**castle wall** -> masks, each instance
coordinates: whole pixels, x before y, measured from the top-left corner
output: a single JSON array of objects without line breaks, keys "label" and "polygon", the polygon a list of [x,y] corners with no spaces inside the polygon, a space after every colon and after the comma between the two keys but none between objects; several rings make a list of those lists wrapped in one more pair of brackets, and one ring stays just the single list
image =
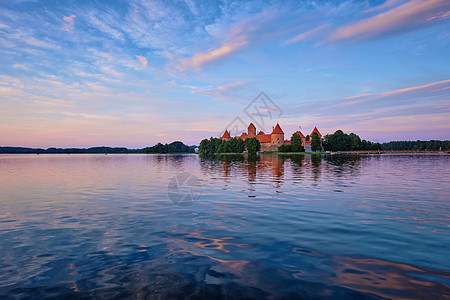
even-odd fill
[{"label": "castle wall", "polygon": [[261,151],[270,151],[274,152],[278,151],[278,149],[279,145],[268,144],[264,143],[266,144],[261,144]]},{"label": "castle wall", "polygon": [[252,126],[254,127],[250,127],[249,125],[248,132],[248,136],[252,137],[256,136],[256,127]]},{"label": "castle wall", "polygon": [[278,134],[271,134],[271,143],[274,145],[280,145],[284,144],[284,134],[280,134],[276,133]]}]

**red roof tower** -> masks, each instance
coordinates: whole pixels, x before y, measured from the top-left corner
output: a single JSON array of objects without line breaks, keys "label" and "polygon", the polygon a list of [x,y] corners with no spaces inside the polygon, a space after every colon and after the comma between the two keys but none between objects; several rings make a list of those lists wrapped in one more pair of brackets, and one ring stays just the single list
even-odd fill
[{"label": "red roof tower", "polygon": [[279,124],[277,122],[277,124],[274,129],[273,128],[272,134],[284,134],[284,133],[281,128]]},{"label": "red roof tower", "polygon": [[230,134],[228,130],[225,130],[225,131],[221,138],[223,139],[221,140],[227,140],[231,139],[231,138]]},{"label": "red roof tower", "polygon": [[318,129],[316,128],[318,127],[314,127],[313,132],[312,130],[310,137],[311,135],[311,138],[314,133],[318,133],[318,134],[321,139],[322,136]]},{"label": "red roof tower", "polygon": [[253,123],[249,123],[251,124],[248,127],[248,136],[252,136],[250,137],[256,136],[256,128],[254,124]]}]

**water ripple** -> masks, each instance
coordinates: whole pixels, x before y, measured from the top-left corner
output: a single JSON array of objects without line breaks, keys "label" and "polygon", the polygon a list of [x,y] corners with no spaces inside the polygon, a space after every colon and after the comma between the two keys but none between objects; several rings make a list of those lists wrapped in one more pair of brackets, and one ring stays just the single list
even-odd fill
[{"label": "water ripple", "polygon": [[[430,299],[450,298],[450,264],[447,256],[450,245],[450,156],[411,155],[337,156],[296,155],[292,156],[262,155],[253,160],[239,156],[224,156],[213,159],[202,158],[194,155],[0,155],[0,298],[139,298],[162,299],[184,298],[277,299],[300,298],[335,299],[381,299],[385,298]],[[202,184],[201,199],[191,207],[178,207],[168,199],[167,188],[170,178],[182,172],[188,172],[196,176]]]}]

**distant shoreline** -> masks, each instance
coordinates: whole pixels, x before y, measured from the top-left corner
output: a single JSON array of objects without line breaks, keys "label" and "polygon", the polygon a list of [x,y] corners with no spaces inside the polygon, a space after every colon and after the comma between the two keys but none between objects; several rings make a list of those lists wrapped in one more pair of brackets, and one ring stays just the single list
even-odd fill
[{"label": "distant shoreline", "polygon": [[99,155],[125,155],[123,154],[130,155],[144,154],[147,155],[174,155],[187,154],[194,155],[198,153],[179,152],[181,153],[151,153],[139,152],[119,153],[10,153],[0,152],[0,155],[52,155],[88,155],[92,154]]},{"label": "distant shoreline", "polygon": [[[147,148],[139,149],[130,149],[123,147],[102,147],[80,148],[50,148],[46,149],[38,148],[14,147],[0,147],[0,154],[81,154],[148,154],[170,154],[168,155],[177,154],[196,154],[192,152],[168,152],[170,153],[146,152]],[[304,152],[287,152],[269,151],[259,152],[259,154],[297,155],[364,155],[399,154],[403,155],[408,154],[414,155],[415,154],[425,154],[446,155],[450,154],[450,150],[357,150],[353,151],[338,151]],[[217,153],[213,155],[248,155],[247,151],[242,153]]]},{"label": "distant shoreline", "polygon": [[0,146],[0,154],[171,154],[190,153],[194,153],[196,146],[188,146],[179,141],[176,141],[169,144],[164,144],[158,143],[156,146],[135,149],[131,149],[124,147],[115,147],[101,146],[85,148],[61,148],[51,147],[46,149],[40,148],[19,147],[7,146]]},{"label": "distant shoreline", "polygon": [[[421,155],[425,154],[430,155],[450,155],[450,150],[435,151],[431,150],[427,151],[426,150],[420,151],[409,151],[391,150],[393,151],[385,150],[379,151],[348,151],[326,152],[282,152],[272,151],[258,152],[259,155],[270,154],[285,156],[296,155]],[[243,156],[248,155],[247,151],[242,153],[216,153],[212,156],[235,156],[239,155]]]},{"label": "distant shoreline", "polygon": [[[444,155],[450,155],[450,151],[417,151],[413,152],[403,151],[384,151],[379,153],[377,152],[358,151],[356,152],[259,152],[258,155],[270,155],[289,156],[306,155],[310,155],[319,156],[317,155],[335,156],[358,155],[358,156],[391,155],[437,155],[435,156]],[[129,155],[162,155],[166,156],[177,155],[199,155],[199,153],[188,153],[184,152],[178,153],[144,153],[140,152],[120,153],[7,153],[1,152],[0,155],[60,155]],[[212,156],[248,156],[248,153],[221,153],[215,154]]]},{"label": "distant shoreline", "polygon": [[442,151],[434,150],[413,151],[401,150],[391,150],[369,151],[347,151],[325,152],[261,152],[264,154],[271,154],[290,155],[294,155],[317,154],[340,155],[372,155],[393,154],[427,154],[446,155],[450,154],[450,150],[440,150]]}]

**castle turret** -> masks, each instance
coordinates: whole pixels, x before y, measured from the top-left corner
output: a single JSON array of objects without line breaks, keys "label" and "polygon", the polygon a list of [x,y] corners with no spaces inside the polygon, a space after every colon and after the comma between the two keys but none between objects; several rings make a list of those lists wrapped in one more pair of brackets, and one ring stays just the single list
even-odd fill
[{"label": "castle turret", "polygon": [[231,138],[230,134],[228,130],[225,130],[225,131],[221,138],[222,140],[229,141]]},{"label": "castle turret", "polygon": [[280,145],[284,144],[284,133],[279,124],[277,123],[271,134],[271,144],[274,145]]},{"label": "castle turret", "polygon": [[319,135],[319,138],[322,138],[322,136],[318,129],[316,128],[318,127],[314,127],[313,131],[312,131],[310,136],[312,137],[313,134],[316,133]]},{"label": "castle turret", "polygon": [[298,134],[300,137],[302,142],[302,146],[305,147],[306,147],[306,138],[300,130],[298,131],[296,131],[295,134]]},{"label": "castle turret", "polygon": [[251,124],[248,127],[248,135],[249,137],[253,137],[256,136],[256,128],[254,124],[253,123],[249,123]]}]

